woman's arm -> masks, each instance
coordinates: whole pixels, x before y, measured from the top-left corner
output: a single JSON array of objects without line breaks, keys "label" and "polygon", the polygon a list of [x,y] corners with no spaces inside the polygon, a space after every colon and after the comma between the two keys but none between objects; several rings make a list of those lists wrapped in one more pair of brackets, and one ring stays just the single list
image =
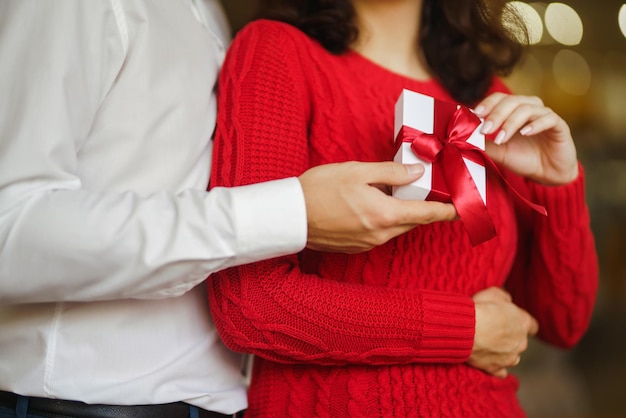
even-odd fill
[{"label": "woman's arm", "polygon": [[546,186],[530,181],[526,182],[533,200],[546,207],[549,215],[545,217],[520,210],[521,225],[518,248],[518,254],[507,285],[516,303],[531,313],[539,322],[539,337],[546,341],[561,347],[570,347],[576,344],[587,330],[592,315],[598,284],[598,263],[594,241],[590,226],[589,214],[585,201],[583,169],[580,165],[578,178],[570,184],[559,186]]},{"label": "woman's arm", "polygon": [[548,209],[547,217],[528,212],[525,208],[517,208],[520,230],[517,257],[507,285],[513,296],[513,300],[539,321],[539,337],[561,347],[571,347],[582,337],[590,321],[598,285],[598,262],[585,198],[584,173],[576,158],[576,151],[570,131],[565,121],[535,97],[509,95],[505,86],[497,83],[492,93],[475,108],[491,127],[486,133],[495,135],[495,143],[487,143],[487,151],[493,159],[514,173],[512,180],[520,190],[526,190],[531,199]]},{"label": "woman's arm", "polygon": [[[472,349],[474,330],[474,304],[470,297],[461,295],[411,290],[400,290],[331,281],[300,271],[298,256],[294,255],[246,265],[215,274],[209,278],[209,299],[213,318],[226,345],[237,351],[250,352],[279,362],[314,362],[320,364],[433,362],[460,363],[468,359]],[[306,79],[302,73],[299,52],[305,45],[295,30],[282,24],[263,21],[250,25],[238,36],[229,52],[221,78],[218,126],[214,154],[213,186],[233,186],[298,175],[309,167],[308,125],[310,110]]]}]

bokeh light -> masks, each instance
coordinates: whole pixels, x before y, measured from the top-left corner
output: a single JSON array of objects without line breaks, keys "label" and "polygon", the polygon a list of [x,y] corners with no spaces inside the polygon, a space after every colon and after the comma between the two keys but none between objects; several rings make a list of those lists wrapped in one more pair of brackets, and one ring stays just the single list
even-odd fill
[{"label": "bokeh light", "polygon": [[623,4],[620,9],[619,12],[618,17],[618,21],[620,29],[623,35],[626,37],[626,4]]},{"label": "bokeh light", "polygon": [[[506,7],[511,11],[515,13],[523,20],[528,36],[528,42],[531,44],[536,44],[541,41],[543,34],[543,22],[538,12],[529,4],[519,1],[510,1]],[[525,42],[524,34],[516,34],[520,40]]]},{"label": "bokeh light", "polygon": [[583,56],[571,50],[562,49],[554,56],[553,65],[553,75],[558,86],[567,93],[580,96],[586,94],[590,88],[592,75],[591,70],[589,65]]},{"label": "bokeh light", "polygon": [[547,30],[554,40],[564,45],[571,46],[578,45],[582,39],[584,30],[581,18],[573,8],[563,3],[551,3],[546,7],[545,18],[545,22]]}]

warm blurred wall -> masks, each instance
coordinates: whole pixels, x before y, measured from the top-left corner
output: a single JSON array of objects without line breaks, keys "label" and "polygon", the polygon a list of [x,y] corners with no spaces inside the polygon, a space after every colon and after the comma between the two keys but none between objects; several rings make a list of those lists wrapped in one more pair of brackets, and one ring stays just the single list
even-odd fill
[{"label": "warm blurred wall", "polygon": [[243,26],[249,20],[256,9],[257,5],[257,0],[222,0],[222,4],[225,11],[229,17],[233,31],[235,32]]},{"label": "warm blurred wall", "polygon": [[[581,43],[571,46],[559,45],[545,28],[540,44],[532,46],[524,63],[507,81],[514,91],[523,94],[537,95],[566,119],[572,130],[587,177],[587,195],[601,266],[601,286],[597,307],[590,330],[579,346],[570,352],[563,352],[535,342],[516,371],[521,381],[520,396],[531,418],[552,417],[626,417],[626,277],[626,37],[619,31],[618,12],[626,0],[565,0],[579,15],[583,29]],[[250,18],[256,5],[256,0],[222,0],[235,31]],[[526,2],[542,15],[549,2]],[[556,25],[566,25],[569,17],[557,14]]]},{"label": "warm blurred wall", "polygon": [[[546,33],[539,44],[533,46],[525,63],[508,81],[511,86],[521,93],[538,95],[569,122],[585,170],[587,182],[587,200],[590,208],[601,270],[601,285],[594,317],[589,331],[577,348],[568,353],[549,354],[550,349],[540,346],[543,356],[555,356],[562,361],[560,371],[561,381],[547,379],[551,386],[563,388],[574,382],[576,390],[569,392],[570,398],[579,399],[579,416],[566,408],[551,410],[555,416],[626,417],[626,355],[626,241],[626,35],[621,32],[618,22],[618,12],[626,13],[623,0],[568,0],[563,2],[578,12],[584,31],[579,45],[562,46]],[[533,399],[542,398],[538,391],[550,389],[531,377],[525,382],[522,378],[522,391],[533,392],[536,396],[527,396],[528,404],[532,407]],[[544,11],[549,3],[529,3],[540,12]],[[556,24],[567,25],[567,19],[564,14]],[[534,371],[535,376],[541,376],[541,370],[538,366]],[[535,416],[541,416],[545,410],[537,409]],[[536,358],[536,367],[542,363],[542,358]],[[532,376],[534,370],[530,367],[526,371]]]}]

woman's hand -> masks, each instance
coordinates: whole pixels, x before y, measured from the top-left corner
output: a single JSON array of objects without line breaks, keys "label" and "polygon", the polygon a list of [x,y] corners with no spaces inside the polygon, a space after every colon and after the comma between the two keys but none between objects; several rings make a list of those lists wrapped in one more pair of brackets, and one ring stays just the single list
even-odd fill
[{"label": "woman's hand", "polygon": [[484,118],[482,132],[487,135],[496,134],[495,142],[487,141],[486,152],[495,162],[520,175],[541,183],[551,185],[563,185],[575,180],[578,175],[578,165],[575,146],[568,126],[565,121],[536,97],[494,93],[477,105],[475,111],[478,116]]},{"label": "woman's hand", "polygon": [[525,351],[528,345],[528,336],[537,334],[538,328],[538,322],[527,312],[513,304],[510,295],[500,288],[492,287],[476,293],[473,297],[475,304],[476,318],[475,333],[473,351],[467,364],[501,378],[505,378],[508,374],[508,368],[513,367],[519,364],[521,354]]}]

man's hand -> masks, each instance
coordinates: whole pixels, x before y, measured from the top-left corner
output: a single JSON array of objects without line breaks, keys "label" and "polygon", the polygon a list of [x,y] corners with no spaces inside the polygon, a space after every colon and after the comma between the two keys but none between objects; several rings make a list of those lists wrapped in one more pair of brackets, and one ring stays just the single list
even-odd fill
[{"label": "man's hand", "polygon": [[421,164],[406,166],[392,162],[369,163],[355,162],[346,162],[315,167],[307,171],[299,177],[305,196],[308,221],[308,234],[307,247],[315,250],[335,252],[354,253],[366,251],[410,230],[418,225],[441,221],[456,220],[457,214],[453,205],[436,202],[414,201],[399,200],[389,196],[383,191],[390,187],[408,184],[419,178],[425,172]]},{"label": "man's hand", "polygon": [[473,352],[467,364],[498,377],[505,378],[508,374],[507,369],[515,366],[519,363],[521,354],[525,351],[528,345],[528,336],[537,334],[538,328],[538,323],[529,313],[512,303],[510,295],[500,288],[492,287],[479,292],[474,297],[476,316],[476,326]]}]

